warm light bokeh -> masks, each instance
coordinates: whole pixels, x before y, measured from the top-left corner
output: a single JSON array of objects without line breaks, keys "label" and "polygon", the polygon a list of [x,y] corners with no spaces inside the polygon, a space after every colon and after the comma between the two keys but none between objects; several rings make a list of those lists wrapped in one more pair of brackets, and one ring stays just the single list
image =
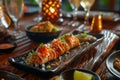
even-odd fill
[{"label": "warm light bokeh", "polygon": [[60,16],[60,7],[61,5],[60,0],[42,0],[42,12],[43,20],[46,21],[52,21],[50,22],[55,23],[57,20],[58,22],[58,20]]},{"label": "warm light bokeh", "polygon": [[90,29],[90,32],[95,33],[100,33],[102,30],[102,16],[101,15],[97,15],[93,17]]}]

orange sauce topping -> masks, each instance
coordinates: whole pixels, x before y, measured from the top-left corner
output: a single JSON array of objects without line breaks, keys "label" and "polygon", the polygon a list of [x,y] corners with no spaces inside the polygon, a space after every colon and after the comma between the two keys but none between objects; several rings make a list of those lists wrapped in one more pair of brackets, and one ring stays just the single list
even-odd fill
[{"label": "orange sauce topping", "polygon": [[14,47],[14,45],[12,44],[6,43],[2,43],[4,44],[0,44],[0,49],[6,49]]}]

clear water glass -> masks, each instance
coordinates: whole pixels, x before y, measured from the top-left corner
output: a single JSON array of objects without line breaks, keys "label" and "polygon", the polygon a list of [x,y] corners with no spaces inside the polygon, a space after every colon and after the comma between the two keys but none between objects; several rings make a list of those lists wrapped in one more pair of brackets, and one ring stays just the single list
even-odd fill
[{"label": "clear water glass", "polygon": [[18,23],[23,14],[24,2],[24,0],[5,0],[5,5],[7,9],[8,14],[13,21],[14,22],[15,32],[14,30],[13,35],[16,35],[14,36],[18,35],[22,33],[19,28]]},{"label": "clear water glass", "polygon": [[32,20],[34,20],[34,21],[38,22],[42,20],[41,12],[42,6],[42,0],[35,0],[39,7],[39,16],[38,16]]},{"label": "clear water glass", "polygon": [[73,19],[76,20],[77,20],[78,9],[80,5],[81,0],[68,0],[68,1],[70,4],[73,10]]},{"label": "clear water glass", "polygon": [[85,31],[87,28],[88,30],[90,25],[89,22],[89,18],[90,10],[95,1],[96,0],[81,0],[80,5],[81,3],[81,5],[84,9],[85,13],[84,24],[83,24]]}]

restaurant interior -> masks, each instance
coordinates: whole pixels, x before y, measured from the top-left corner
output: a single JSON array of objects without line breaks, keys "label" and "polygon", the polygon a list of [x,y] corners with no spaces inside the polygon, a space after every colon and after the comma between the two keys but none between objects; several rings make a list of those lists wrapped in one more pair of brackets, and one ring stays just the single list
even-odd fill
[{"label": "restaurant interior", "polygon": [[120,0],[0,0],[0,80],[120,80]]}]

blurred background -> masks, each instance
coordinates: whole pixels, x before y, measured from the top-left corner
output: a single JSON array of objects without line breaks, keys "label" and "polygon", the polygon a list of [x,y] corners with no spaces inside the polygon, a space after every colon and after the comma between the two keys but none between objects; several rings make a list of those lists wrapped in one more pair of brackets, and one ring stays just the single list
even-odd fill
[{"label": "blurred background", "polygon": [[[100,10],[113,11],[119,11],[120,13],[120,0],[96,0],[94,5],[92,6],[91,10]],[[71,11],[72,9],[69,3],[68,4],[68,0],[62,0],[62,10]],[[25,0],[25,4],[28,5],[32,5],[36,6],[38,4],[34,1],[36,0]],[[82,10],[82,9],[81,5],[79,9]]]},{"label": "blurred background", "polygon": [[[96,0],[94,5],[92,6],[91,10],[102,10],[105,11],[103,10],[110,11],[120,11],[120,0]],[[63,0],[62,3],[62,9],[70,10],[70,6],[68,2],[66,1],[68,0]],[[80,10],[82,10],[82,8],[80,5]]]}]

